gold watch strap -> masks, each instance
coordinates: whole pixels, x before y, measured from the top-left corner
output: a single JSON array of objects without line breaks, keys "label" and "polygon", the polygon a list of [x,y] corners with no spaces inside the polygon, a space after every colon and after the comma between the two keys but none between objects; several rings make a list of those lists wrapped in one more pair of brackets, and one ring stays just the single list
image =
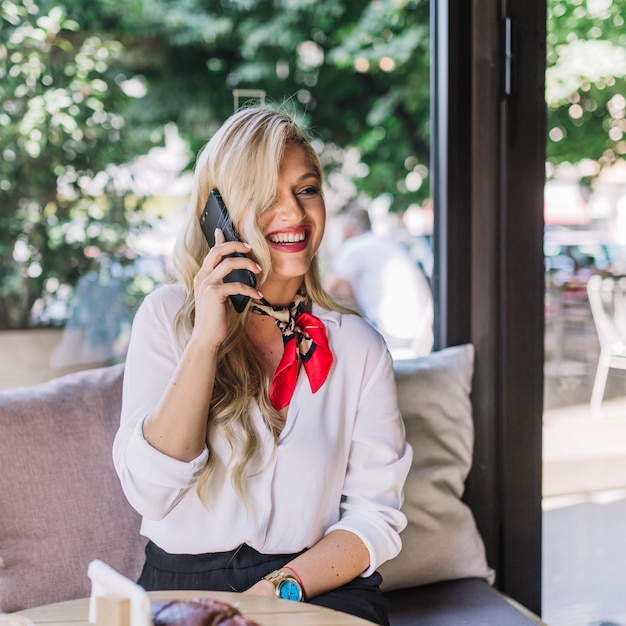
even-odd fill
[{"label": "gold watch strap", "polygon": [[286,580],[290,580],[294,582],[300,590],[301,594],[301,602],[304,598],[304,591],[300,583],[294,576],[287,572],[279,570],[274,570],[262,578],[273,584],[275,591],[277,597],[280,597],[280,584]]}]

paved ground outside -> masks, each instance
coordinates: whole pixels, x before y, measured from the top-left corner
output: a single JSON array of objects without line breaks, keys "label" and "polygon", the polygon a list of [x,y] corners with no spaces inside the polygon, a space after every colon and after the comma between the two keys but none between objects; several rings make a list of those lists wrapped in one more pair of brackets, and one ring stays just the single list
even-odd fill
[{"label": "paved ground outside", "polygon": [[562,343],[555,351],[554,337],[549,326],[546,333],[545,398],[543,437],[543,525],[543,618],[551,626],[626,626],[626,371],[611,369],[603,405],[594,413],[589,406],[599,348],[591,318],[579,318],[561,333]]},{"label": "paved ground outside", "polygon": [[626,490],[610,492],[598,492],[564,500],[549,499],[544,505],[543,602],[543,618],[551,626],[622,626],[626,624],[626,536],[625,530],[626,510]]}]

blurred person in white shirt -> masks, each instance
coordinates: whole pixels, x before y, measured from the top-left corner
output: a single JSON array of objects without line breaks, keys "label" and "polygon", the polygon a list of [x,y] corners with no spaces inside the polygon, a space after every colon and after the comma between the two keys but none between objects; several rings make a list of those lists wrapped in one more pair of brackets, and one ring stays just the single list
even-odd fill
[{"label": "blurred person in white shirt", "polygon": [[344,241],[333,260],[330,274],[327,278],[326,287],[332,295],[346,305],[356,307],[384,337],[394,358],[408,358],[426,355],[431,352],[433,341],[433,301],[429,282],[419,266],[400,242],[392,239],[377,236],[372,230],[368,212],[353,203],[347,207],[342,216]]}]

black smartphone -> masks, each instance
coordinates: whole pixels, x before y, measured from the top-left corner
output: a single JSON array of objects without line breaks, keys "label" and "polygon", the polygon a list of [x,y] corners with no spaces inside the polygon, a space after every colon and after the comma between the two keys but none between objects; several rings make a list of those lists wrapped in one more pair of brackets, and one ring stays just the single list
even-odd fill
[{"label": "black smartphone", "polygon": [[[212,189],[200,218],[200,226],[210,247],[215,246],[215,228],[221,228],[226,241],[240,241],[218,189]],[[256,280],[254,275],[251,271],[243,269],[236,269],[223,278],[224,282],[239,282],[256,288]],[[230,295],[232,304],[237,312],[242,313],[250,297],[240,294]],[[245,257],[243,253],[233,253],[228,257]]]}]

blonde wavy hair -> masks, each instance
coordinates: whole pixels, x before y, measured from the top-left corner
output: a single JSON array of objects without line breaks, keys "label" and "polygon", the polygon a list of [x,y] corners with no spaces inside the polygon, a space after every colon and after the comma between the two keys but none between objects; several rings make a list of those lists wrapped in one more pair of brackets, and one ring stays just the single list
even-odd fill
[{"label": "blonde wavy hair", "polygon": [[[175,331],[181,350],[188,343],[193,328],[195,308],[193,281],[209,249],[199,225],[199,219],[211,189],[217,188],[242,239],[251,245],[254,258],[263,269],[256,279],[260,285],[271,275],[272,269],[269,247],[257,224],[259,215],[275,201],[280,166],[286,145],[296,145],[303,149],[315,171],[322,181],[322,167],[317,154],[295,121],[286,114],[262,108],[248,108],[237,112],[227,119],[202,150],[197,158],[192,192],[186,218],[186,223],[175,244],[173,259],[174,270],[185,289],[186,297],[175,319]],[[207,443],[213,429],[219,429],[228,441],[233,455],[238,455],[232,474],[233,487],[245,503],[245,480],[260,469],[259,439],[249,416],[252,400],[257,401],[266,424],[276,440],[281,430],[281,418],[269,401],[269,390],[272,376],[267,373],[247,338],[245,330],[250,313],[247,307],[242,314],[230,314],[226,337],[219,350],[216,377],[208,416]],[[351,312],[337,304],[323,289],[316,256],[304,278],[304,286],[311,301],[329,310]],[[210,453],[208,462],[201,472],[197,487],[200,497],[208,505],[209,483],[212,476],[225,475],[216,455]]]}]

